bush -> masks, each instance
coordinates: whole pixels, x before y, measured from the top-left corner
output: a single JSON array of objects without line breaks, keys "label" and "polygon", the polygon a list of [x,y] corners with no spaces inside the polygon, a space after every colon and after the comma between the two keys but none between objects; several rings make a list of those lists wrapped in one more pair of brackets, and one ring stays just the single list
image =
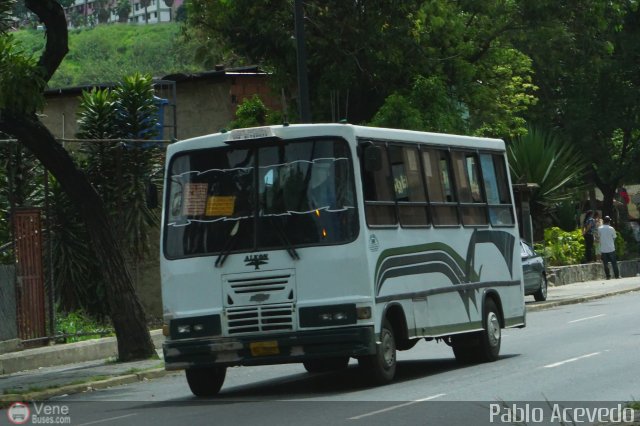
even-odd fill
[{"label": "bush", "polygon": [[[92,339],[101,337],[114,335],[114,331],[110,325],[102,324],[92,318],[83,311],[80,310],[67,313],[58,313],[56,319],[56,334],[61,336],[61,342],[68,343]],[[68,335],[76,335],[74,336],[66,336]]]},{"label": "bush", "polygon": [[[584,238],[580,229],[568,232],[557,227],[553,227],[544,230],[544,242],[535,244],[534,249],[544,257],[545,261],[548,266],[562,266],[576,264],[580,264],[585,256]],[[615,241],[616,249],[616,255],[619,261],[625,258],[627,245],[625,240],[620,232],[616,232],[616,237]]]},{"label": "bush", "polygon": [[544,242],[535,244],[535,248],[545,259],[548,266],[560,266],[574,264],[580,264],[585,255],[584,238],[579,229],[568,232],[557,227],[553,227],[544,230]]}]

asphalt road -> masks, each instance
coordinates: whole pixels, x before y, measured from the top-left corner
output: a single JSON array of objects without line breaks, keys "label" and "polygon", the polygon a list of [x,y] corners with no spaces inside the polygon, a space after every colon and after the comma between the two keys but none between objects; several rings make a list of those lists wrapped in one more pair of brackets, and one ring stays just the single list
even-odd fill
[{"label": "asphalt road", "polygon": [[[310,375],[299,365],[233,368],[228,370],[226,381],[219,396],[211,399],[198,399],[192,396],[182,374],[100,391],[57,398],[48,404],[69,407],[71,424],[136,425],[212,424],[219,425],[305,425],[363,424],[370,425],[441,424],[569,424],[578,417],[598,414],[614,421],[616,413],[630,415],[619,403],[640,400],[638,352],[640,348],[640,292],[636,292],[585,303],[565,306],[528,314],[526,329],[504,330],[501,357],[497,362],[463,367],[455,362],[451,349],[443,343],[421,342],[412,349],[398,354],[399,363],[396,382],[383,387],[366,387],[354,360],[345,372]],[[640,413],[635,414],[640,425]]]}]

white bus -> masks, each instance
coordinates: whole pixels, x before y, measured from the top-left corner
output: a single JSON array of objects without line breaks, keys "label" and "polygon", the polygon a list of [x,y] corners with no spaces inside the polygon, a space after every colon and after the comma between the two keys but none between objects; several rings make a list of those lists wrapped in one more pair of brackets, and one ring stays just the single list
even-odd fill
[{"label": "white bus", "polygon": [[197,396],[214,395],[221,389],[228,366],[257,365],[301,362],[309,372],[343,369],[353,357],[376,385],[392,381],[396,368],[396,351],[410,349],[419,339],[443,341],[451,346],[457,360],[464,362],[497,360],[500,348],[502,327],[525,327],[525,313],[519,240],[504,144],[502,140],[336,124],[307,124],[240,129],[186,140],[168,146],[161,244],[161,267],[165,328],[164,359],[167,370],[185,369],[190,390]]}]

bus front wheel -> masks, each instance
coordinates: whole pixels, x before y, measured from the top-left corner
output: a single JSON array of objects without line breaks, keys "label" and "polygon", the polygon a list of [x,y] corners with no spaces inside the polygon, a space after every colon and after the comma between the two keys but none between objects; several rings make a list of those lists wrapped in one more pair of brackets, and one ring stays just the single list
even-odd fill
[{"label": "bus front wheel", "polygon": [[396,367],[396,345],[394,333],[390,323],[385,319],[382,325],[380,333],[380,345],[378,345],[376,354],[360,358],[359,363],[361,367],[365,372],[373,385],[381,385],[386,384],[392,381],[395,375]]},{"label": "bus front wheel", "polygon": [[196,368],[188,369],[185,371],[188,384],[193,394],[200,397],[212,396],[218,394],[222,386],[226,376],[226,367],[222,367],[216,366],[217,367]]}]

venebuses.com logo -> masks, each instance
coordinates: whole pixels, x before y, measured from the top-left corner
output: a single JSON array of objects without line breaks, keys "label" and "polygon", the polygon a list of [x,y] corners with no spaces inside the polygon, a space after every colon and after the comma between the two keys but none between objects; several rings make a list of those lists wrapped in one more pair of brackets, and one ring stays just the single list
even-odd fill
[{"label": "venebuses.com logo", "polygon": [[30,424],[71,424],[70,409],[68,405],[60,405],[41,402],[32,402],[31,406],[25,402],[15,402],[7,409],[7,416],[11,424],[22,425],[30,421]]},{"label": "venebuses.com logo", "polygon": [[14,424],[25,424],[29,420],[31,413],[28,404],[20,402],[14,402],[7,411],[7,416],[10,422]]}]

